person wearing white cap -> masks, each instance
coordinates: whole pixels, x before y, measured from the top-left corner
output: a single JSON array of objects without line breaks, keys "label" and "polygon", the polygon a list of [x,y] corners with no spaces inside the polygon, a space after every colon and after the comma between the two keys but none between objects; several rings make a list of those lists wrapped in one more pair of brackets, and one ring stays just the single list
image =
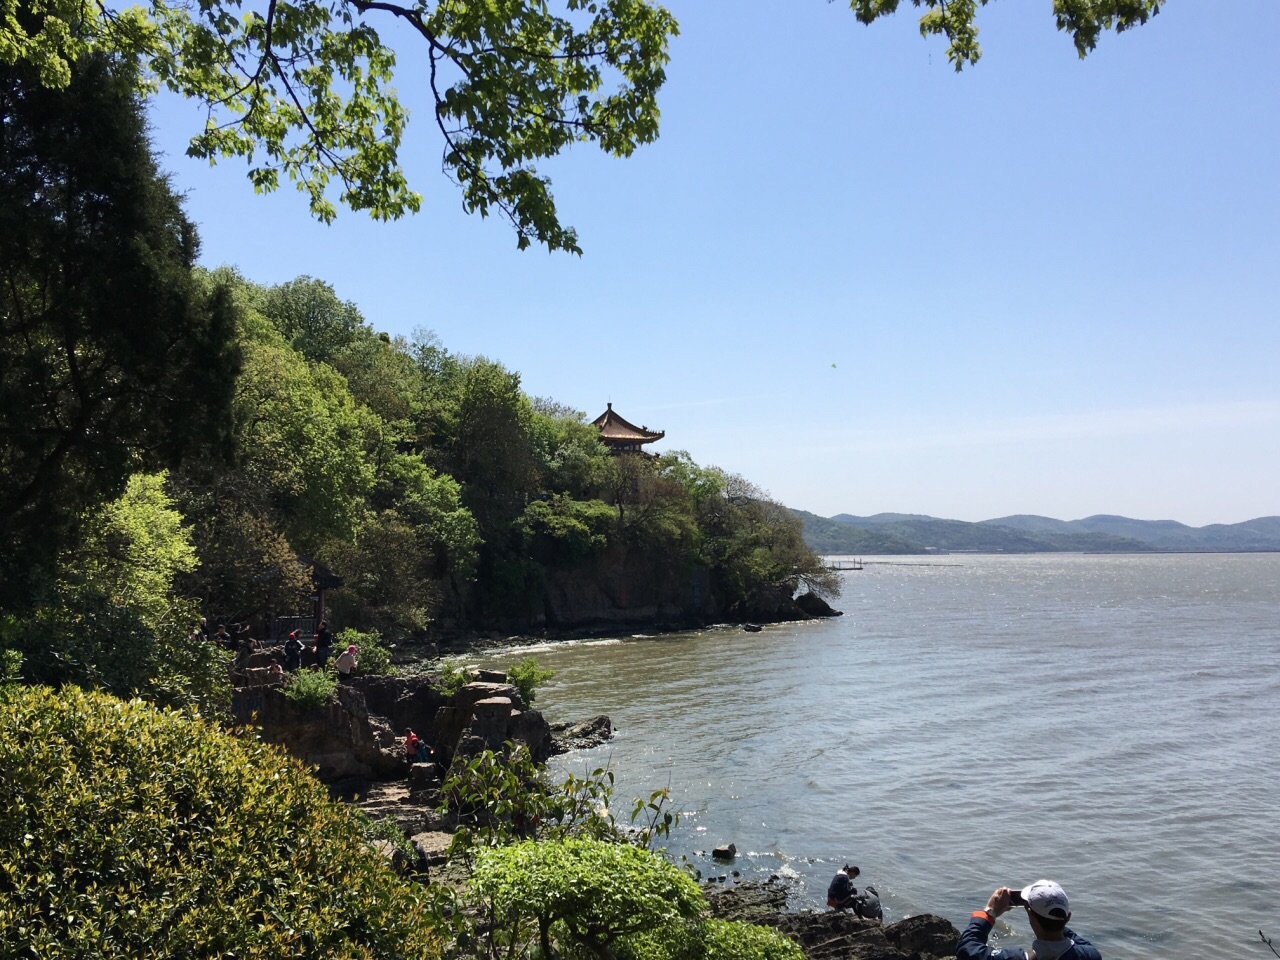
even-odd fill
[{"label": "person wearing white cap", "polygon": [[[1101,954],[1090,942],[1079,936],[1066,926],[1071,916],[1067,895],[1060,885],[1050,880],[1040,880],[1020,890],[1000,886],[991,895],[984,910],[974,912],[966,929],[960,938],[957,950],[958,960],[1092,960],[1101,960]],[[1023,905],[1036,940],[1028,951],[1019,947],[1005,948],[991,948],[987,941],[996,919],[1009,910],[1012,905]]]}]

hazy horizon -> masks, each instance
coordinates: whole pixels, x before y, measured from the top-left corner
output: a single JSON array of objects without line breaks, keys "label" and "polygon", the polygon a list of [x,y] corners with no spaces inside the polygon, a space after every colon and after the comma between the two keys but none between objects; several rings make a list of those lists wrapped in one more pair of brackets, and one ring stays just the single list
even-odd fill
[{"label": "hazy horizon", "polygon": [[[1227,526],[1280,516],[1276,514],[1255,516],[1236,521],[1212,521],[1202,524],[1190,524],[1176,518],[1166,517],[1144,518],[1104,511],[1073,518],[1057,517],[1042,513],[1003,513],[970,520],[962,517],[944,516],[917,511],[881,510],[870,512],[855,512],[848,510],[838,510],[829,514],[815,514],[828,520],[840,515],[845,515],[861,518],[868,518],[886,514],[927,518],[931,519],[977,523],[1014,517],[1037,517],[1069,523],[1101,516],[1116,517],[1143,522],[1159,523],[1164,522],[1177,522],[1197,530],[1205,526],[1222,525]],[[787,503],[787,506],[810,513],[816,512]]]}]

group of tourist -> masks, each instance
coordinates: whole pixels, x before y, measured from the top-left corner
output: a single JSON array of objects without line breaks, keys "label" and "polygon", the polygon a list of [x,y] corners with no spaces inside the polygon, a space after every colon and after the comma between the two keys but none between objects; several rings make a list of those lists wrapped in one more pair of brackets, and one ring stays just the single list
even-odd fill
[{"label": "group of tourist", "polygon": [[[957,960],[1102,960],[1099,951],[1087,940],[1074,933],[1067,925],[1071,917],[1068,898],[1062,887],[1054,881],[1043,879],[1019,890],[1001,886],[992,893],[984,909],[974,912],[957,945]],[[859,868],[847,864],[838,871],[828,887],[827,904],[836,911],[852,909],[857,916],[865,919],[882,920],[883,914],[877,890],[868,884],[860,893],[852,882],[860,873]],[[1029,951],[1019,947],[990,947],[988,940],[997,919],[1014,906],[1022,906],[1035,939]]]},{"label": "group of tourist", "polygon": [[[314,666],[321,670],[325,669],[331,656],[334,638],[326,620],[321,620],[311,637],[304,639],[303,631],[295,629],[288,634],[283,645],[284,662],[283,671],[291,674],[301,668],[303,654],[309,645],[314,651],[316,658]],[[229,632],[225,624],[219,624],[214,633],[209,635],[206,618],[201,617],[198,624],[192,628],[189,638],[194,642],[212,642],[223,648],[236,654],[232,669],[243,667],[257,645],[251,636],[248,624],[236,624],[234,633]],[[352,643],[333,662],[341,681],[348,681],[358,665],[358,648]]]},{"label": "group of tourist", "polygon": [[[333,637],[326,621],[321,620],[311,639],[311,645],[315,651],[317,668],[323,670],[327,665],[333,647]],[[301,630],[294,630],[289,633],[284,645],[285,663],[284,667],[287,672],[294,672],[300,668],[302,655],[308,644],[304,641]],[[354,646],[350,650],[351,662],[344,671],[339,664],[339,672],[349,674],[354,667]],[[339,660],[348,655],[344,653]]]},{"label": "group of tourist", "polygon": [[[311,639],[311,644],[316,656],[315,668],[323,671],[326,667],[332,652],[333,636],[326,621],[321,620]],[[289,633],[284,645],[285,662],[284,666],[285,672],[294,672],[300,669],[302,655],[308,645],[304,639],[301,631],[295,630]],[[342,682],[348,680],[358,665],[356,645],[350,644],[333,662]]]},{"label": "group of tourist", "polygon": [[244,643],[249,640],[249,628],[247,624],[233,624],[234,632],[229,632],[226,624],[219,624],[214,633],[209,633],[206,618],[201,617],[198,623],[192,629],[188,638],[193,642],[212,642],[229,651],[237,652]]}]

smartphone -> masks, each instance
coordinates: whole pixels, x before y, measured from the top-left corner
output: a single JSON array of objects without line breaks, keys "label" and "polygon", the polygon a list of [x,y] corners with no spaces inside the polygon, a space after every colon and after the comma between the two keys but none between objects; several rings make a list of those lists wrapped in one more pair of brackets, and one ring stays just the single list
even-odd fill
[{"label": "smartphone", "polygon": [[1026,902],[1019,889],[1010,889],[1009,896],[1010,904],[1016,906],[1025,906]]}]

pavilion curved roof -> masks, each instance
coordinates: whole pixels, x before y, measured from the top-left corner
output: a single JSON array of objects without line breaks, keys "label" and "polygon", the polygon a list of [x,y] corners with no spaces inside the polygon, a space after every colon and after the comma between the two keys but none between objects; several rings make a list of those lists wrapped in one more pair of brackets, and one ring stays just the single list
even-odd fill
[{"label": "pavilion curved roof", "polygon": [[642,426],[638,427],[616,413],[609,402],[606,411],[592,422],[599,430],[602,438],[606,441],[640,443],[647,443],[662,439],[665,435],[665,431],[651,431]]}]

